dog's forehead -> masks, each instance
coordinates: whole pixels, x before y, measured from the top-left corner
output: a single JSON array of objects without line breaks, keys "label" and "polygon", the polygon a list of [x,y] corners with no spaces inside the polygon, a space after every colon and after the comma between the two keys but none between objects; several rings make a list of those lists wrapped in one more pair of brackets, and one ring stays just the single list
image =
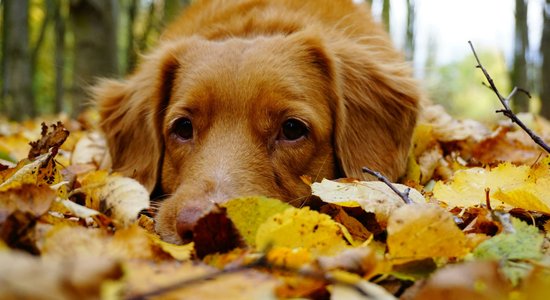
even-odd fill
[{"label": "dog's forehead", "polygon": [[242,104],[248,100],[253,101],[264,98],[306,98],[309,91],[309,84],[301,82],[309,70],[304,70],[304,65],[297,61],[292,47],[286,47],[284,37],[275,37],[273,38],[241,39],[232,39],[224,41],[197,41],[191,45],[189,50],[182,60],[182,67],[178,74],[175,94],[181,98],[191,98],[204,100],[204,98],[215,99],[225,103],[236,101]]}]

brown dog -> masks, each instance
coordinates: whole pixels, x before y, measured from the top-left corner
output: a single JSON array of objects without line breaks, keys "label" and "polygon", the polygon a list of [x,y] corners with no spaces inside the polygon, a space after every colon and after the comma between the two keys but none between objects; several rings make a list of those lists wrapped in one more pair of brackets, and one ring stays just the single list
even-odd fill
[{"label": "brown dog", "polygon": [[155,50],[143,59],[138,70],[125,81],[104,81],[94,91],[101,115],[101,126],[107,137],[114,170],[137,179],[151,191],[156,187],[169,196],[161,205],[156,217],[158,233],[167,241],[181,243],[202,209],[237,196],[264,195],[283,199],[297,205],[311,192],[299,177],[306,174],[314,179],[346,177],[365,178],[360,167],[367,166],[395,179],[403,173],[421,95],[409,69],[391,43],[383,28],[373,21],[367,8],[353,4],[350,0],[199,0],[166,30]]}]

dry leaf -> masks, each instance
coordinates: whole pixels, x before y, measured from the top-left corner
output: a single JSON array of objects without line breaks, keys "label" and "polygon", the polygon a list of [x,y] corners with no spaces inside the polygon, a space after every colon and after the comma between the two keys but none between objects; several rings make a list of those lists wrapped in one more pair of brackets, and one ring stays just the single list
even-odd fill
[{"label": "dry leaf", "polygon": [[113,218],[117,224],[124,227],[136,222],[139,212],[149,207],[149,192],[139,183],[133,179],[121,176],[111,175],[104,171],[98,171],[87,174],[82,181],[82,185],[81,189],[86,195],[86,206],[99,211],[104,214]]},{"label": "dry leaf", "polygon": [[113,280],[119,280],[122,276],[122,270],[119,264],[113,260],[98,256],[84,257],[64,257],[58,260],[45,260],[19,252],[0,252],[0,299],[7,299],[96,299],[100,298],[103,286]]},{"label": "dry leaf", "polygon": [[343,226],[331,220],[329,216],[304,208],[300,209],[290,208],[269,218],[258,229],[256,239],[256,246],[261,251],[273,247],[302,248],[308,249],[313,255],[328,255],[335,254],[347,248],[348,244],[347,238],[349,234]]},{"label": "dry leaf", "polygon": [[403,206],[396,210],[389,218],[387,231],[388,233],[387,242],[389,254],[396,264],[414,260],[420,260],[428,258],[441,257],[463,257],[469,252],[467,239],[463,232],[458,228],[454,222],[452,215],[443,209],[436,205],[430,204],[415,204]]},{"label": "dry leaf", "polygon": [[[378,222],[382,224],[386,224],[388,218],[394,210],[404,205],[404,201],[384,183],[379,181],[359,181],[347,183],[328,180],[324,179],[321,183],[313,183],[312,187],[312,194],[321,198],[324,202],[336,204],[343,206],[352,207],[361,206],[365,211],[375,213]],[[409,198],[416,203],[422,203],[426,202],[421,193],[414,189],[410,189]],[[402,192],[409,187],[399,184],[394,184],[395,187]]]},{"label": "dry leaf", "polygon": [[451,181],[447,183],[437,182],[433,191],[434,197],[450,206],[467,207],[486,203],[485,189],[489,187],[491,206],[494,208],[501,207],[510,208],[514,207],[550,213],[550,192],[547,188],[550,184],[550,158],[546,158],[531,168],[528,166],[515,166],[509,163],[504,163],[492,169],[472,168],[456,172]]}]

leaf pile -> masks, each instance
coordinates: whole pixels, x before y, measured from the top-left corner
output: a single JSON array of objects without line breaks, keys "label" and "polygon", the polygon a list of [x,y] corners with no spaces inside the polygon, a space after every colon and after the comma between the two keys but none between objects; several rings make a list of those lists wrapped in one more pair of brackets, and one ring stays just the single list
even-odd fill
[{"label": "leaf pile", "polygon": [[[237,198],[212,208],[198,219],[193,229],[193,240],[184,246],[163,242],[154,231],[153,213],[147,191],[135,180],[112,173],[105,167],[108,160],[105,142],[93,126],[97,117],[91,112],[79,123],[67,120],[48,127],[30,122],[22,124],[0,122],[0,298],[65,299],[144,299],[206,299],[215,298],[238,299],[278,298],[351,299],[544,299],[550,298],[550,257],[549,253],[550,211],[550,160],[521,132],[504,123],[491,128],[473,121],[455,121],[439,107],[430,107],[415,132],[406,176],[396,188],[402,192],[408,188],[413,204],[406,204],[383,182],[362,182],[351,179],[325,180],[311,185],[313,195],[322,201],[314,206],[297,208],[276,199],[259,197]],[[529,124],[548,141],[550,129],[546,121],[533,118]]]}]

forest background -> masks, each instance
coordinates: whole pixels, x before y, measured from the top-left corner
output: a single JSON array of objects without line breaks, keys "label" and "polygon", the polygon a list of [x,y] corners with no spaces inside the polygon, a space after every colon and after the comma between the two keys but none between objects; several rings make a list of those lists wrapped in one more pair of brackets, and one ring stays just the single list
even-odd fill
[{"label": "forest background", "polygon": [[[86,89],[100,77],[123,77],[133,70],[141,55],[156,42],[163,27],[193,0],[0,0],[1,87],[0,115],[15,120],[23,120],[41,115],[65,112],[75,117],[90,104]],[[439,61],[438,54],[444,42],[421,26],[423,15],[418,13],[423,0],[365,0],[372,5],[372,13],[386,25],[396,43],[415,66],[416,76],[421,79],[433,102],[443,104],[453,115],[487,121],[497,116],[491,112],[500,105],[489,90],[480,84],[482,75],[476,70],[473,55],[459,55],[451,60]],[[497,3],[504,6],[509,1],[511,18],[500,16],[477,2],[468,9],[486,15],[485,29],[513,26],[510,32],[511,54],[496,45],[481,45],[479,49],[484,63],[501,89],[506,92],[513,85],[529,90],[533,97],[529,100],[521,94],[513,101],[516,112],[532,111],[550,119],[550,0],[508,0]],[[460,29],[472,20],[465,14],[454,27]],[[452,0],[440,0],[439,3],[451,6]],[[534,15],[541,21],[536,24],[530,21]],[[465,39],[463,47],[465,51],[469,49]],[[445,24],[438,31],[446,32]]]}]

